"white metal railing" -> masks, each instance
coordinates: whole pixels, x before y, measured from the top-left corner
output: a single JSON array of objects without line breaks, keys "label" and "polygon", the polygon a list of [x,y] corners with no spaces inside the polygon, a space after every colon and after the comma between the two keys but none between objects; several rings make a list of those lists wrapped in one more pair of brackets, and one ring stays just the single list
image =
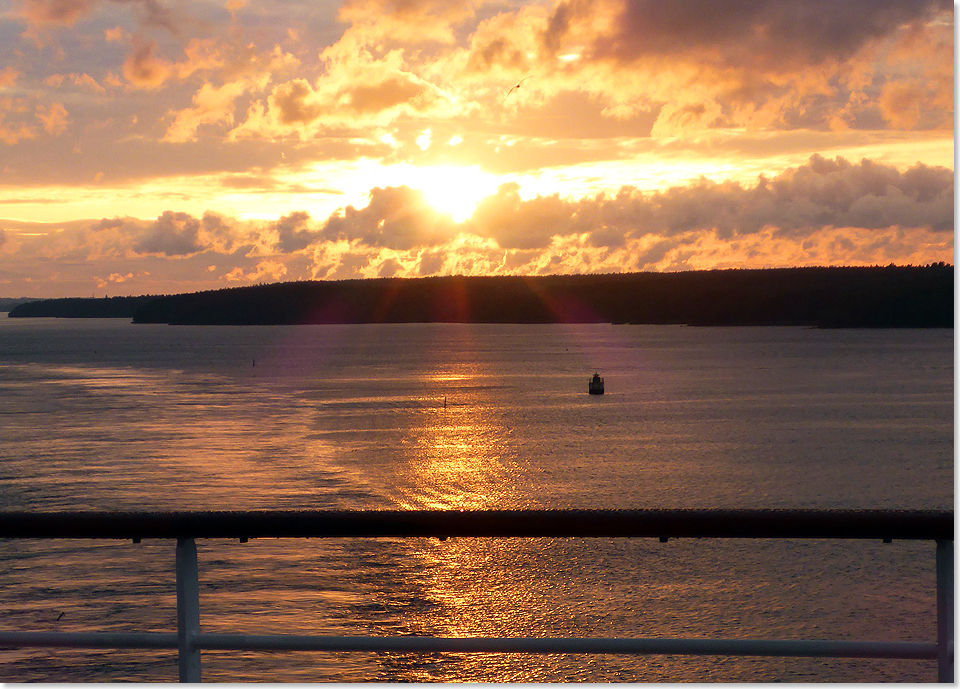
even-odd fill
[{"label": "white metal railing", "polygon": [[[176,539],[177,633],[83,633],[0,631],[0,647],[35,647],[177,649],[180,681],[200,682],[202,650],[506,653],[550,654],[574,653],[769,656],[922,659],[937,660],[939,682],[954,682],[954,654],[953,513],[945,511],[699,510],[571,510],[549,511],[522,510],[518,511],[393,511],[102,513],[0,513],[0,538],[46,538],[127,539],[138,542],[143,538]],[[726,639],[590,638],[483,638],[322,636],[201,633],[200,628],[199,571],[195,538],[318,537],[657,537],[663,540],[680,537],[719,538],[892,539],[932,540],[936,542],[937,642]]]}]

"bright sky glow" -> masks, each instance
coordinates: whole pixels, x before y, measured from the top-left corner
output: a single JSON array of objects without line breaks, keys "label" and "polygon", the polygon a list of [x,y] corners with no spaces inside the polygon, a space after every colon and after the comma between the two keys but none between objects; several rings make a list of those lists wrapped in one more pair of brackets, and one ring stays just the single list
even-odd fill
[{"label": "bright sky glow", "polygon": [[400,175],[405,184],[423,192],[431,206],[443,213],[450,215],[454,223],[461,223],[469,218],[482,198],[494,194],[500,181],[495,175],[483,172],[478,166],[465,167],[445,166],[411,167]]}]

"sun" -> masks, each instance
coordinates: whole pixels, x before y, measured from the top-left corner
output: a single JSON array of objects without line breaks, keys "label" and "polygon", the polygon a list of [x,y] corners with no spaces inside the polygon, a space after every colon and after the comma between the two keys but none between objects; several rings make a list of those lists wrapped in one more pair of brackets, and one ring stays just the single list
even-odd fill
[{"label": "sun", "polygon": [[476,166],[465,167],[457,166],[425,166],[411,168],[405,183],[412,188],[419,189],[424,195],[428,203],[438,212],[450,216],[454,222],[461,223],[471,217],[480,200],[496,192],[501,180],[493,174],[485,172]]}]

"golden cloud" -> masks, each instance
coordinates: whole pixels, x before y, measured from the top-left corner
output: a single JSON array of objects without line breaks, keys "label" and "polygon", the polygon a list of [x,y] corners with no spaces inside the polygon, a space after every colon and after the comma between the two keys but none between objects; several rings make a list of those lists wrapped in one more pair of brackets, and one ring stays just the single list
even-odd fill
[{"label": "golden cloud", "polygon": [[551,6],[527,6],[480,21],[467,46],[437,59],[442,68],[426,66],[421,71],[474,88],[479,96],[494,83],[502,84],[529,74],[536,75],[512,102],[543,104],[543,100],[570,91],[589,94],[601,103],[604,115],[624,120],[661,109],[653,134],[671,136],[691,128],[820,129],[832,126],[860,126],[864,115],[880,97],[880,88],[887,82],[888,102],[905,96],[906,87],[892,85],[904,81],[908,84],[920,71],[929,88],[912,91],[911,108],[919,107],[925,117],[890,118],[892,126],[942,127],[952,116],[952,15],[944,0],[892,0],[880,6],[868,0],[847,3],[756,0],[719,5],[701,0],[679,0],[667,4],[656,0],[562,0]]},{"label": "golden cloud", "polygon": [[229,134],[232,140],[246,136],[280,137],[292,135],[307,139],[326,129],[344,129],[383,126],[402,116],[447,116],[459,112],[460,108],[452,97],[428,81],[403,68],[403,59],[400,51],[393,51],[376,60],[367,50],[348,56],[339,48],[327,54],[328,72],[312,84],[304,78],[298,78],[276,85],[268,96],[266,104],[259,100],[250,105],[246,120]]},{"label": "golden cloud", "polygon": [[208,83],[204,84],[192,99],[193,107],[182,110],[176,113],[174,121],[168,128],[163,140],[176,143],[196,140],[196,129],[202,124],[223,123],[232,125],[234,121],[234,111],[236,99],[251,88],[250,82],[240,81],[226,84],[217,88]]},{"label": "golden cloud", "polygon": [[455,42],[454,28],[472,17],[483,0],[472,2],[464,0],[347,0],[339,10],[339,19],[352,25],[351,30],[366,43],[375,44],[385,39],[401,43],[421,43],[431,41],[449,44]]}]

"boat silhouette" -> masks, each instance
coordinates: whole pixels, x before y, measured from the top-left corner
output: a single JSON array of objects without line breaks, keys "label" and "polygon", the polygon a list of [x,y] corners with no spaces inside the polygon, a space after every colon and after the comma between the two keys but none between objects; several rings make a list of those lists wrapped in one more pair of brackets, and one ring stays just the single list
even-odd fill
[{"label": "boat silhouette", "polygon": [[599,375],[599,373],[595,373],[592,379],[590,380],[588,390],[590,395],[600,395],[604,394],[604,380]]}]

